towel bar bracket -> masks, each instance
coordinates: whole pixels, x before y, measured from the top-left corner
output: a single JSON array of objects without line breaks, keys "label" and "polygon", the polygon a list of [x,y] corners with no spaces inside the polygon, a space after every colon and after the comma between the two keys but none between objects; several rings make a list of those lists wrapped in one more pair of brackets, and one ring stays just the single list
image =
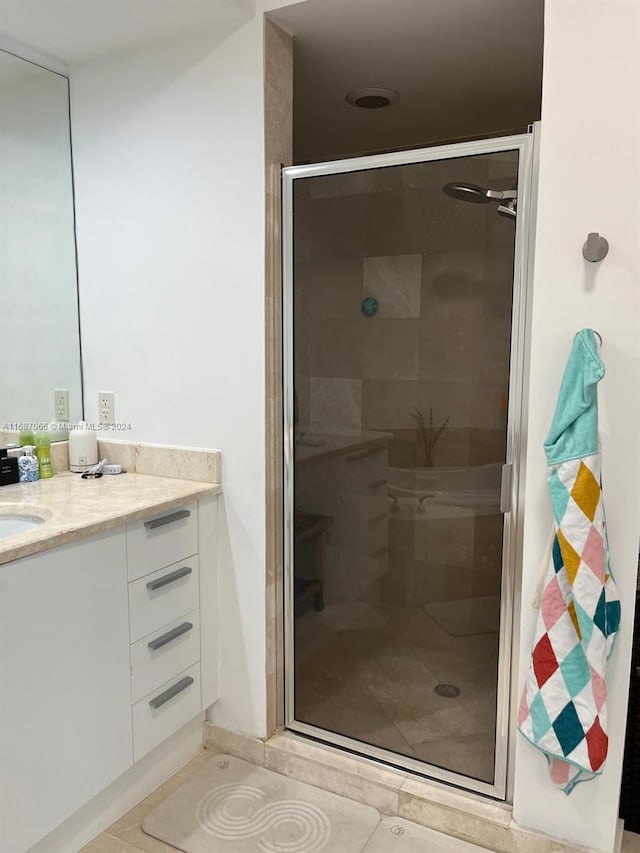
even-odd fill
[{"label": "towel bar bracket", "polygon": [[607,255],[609,251],[609,242],[597,232],[589,232],[587,240],[584,244],[582,250],[583,257],[590,263],[594,263],[602,261]]}]

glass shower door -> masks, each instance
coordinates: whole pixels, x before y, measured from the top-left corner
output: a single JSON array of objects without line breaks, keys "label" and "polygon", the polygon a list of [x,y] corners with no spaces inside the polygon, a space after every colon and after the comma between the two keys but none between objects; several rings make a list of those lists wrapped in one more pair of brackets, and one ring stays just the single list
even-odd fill
[{"label": "glass shower door", "polygon": [[505,794],[515,513],[510,512],[522,381],[523,249],[530,137],[525,136],[285,169],[285,523],[286,721],[289,728],[394,764],[498,796]]}]

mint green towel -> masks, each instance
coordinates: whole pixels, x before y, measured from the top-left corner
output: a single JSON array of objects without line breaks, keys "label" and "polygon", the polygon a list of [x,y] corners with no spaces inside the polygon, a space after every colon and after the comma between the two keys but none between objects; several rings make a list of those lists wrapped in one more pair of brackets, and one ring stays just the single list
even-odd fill
[{"label": "mint green towel", "polygon": [[549,434],[543,445],[549,466],[598,453],[598,416],[597,385],[605,373],[605,367],[597,352],[595,335],[592,329],[583,329],[575,335],[571,352],[565,369]]}]

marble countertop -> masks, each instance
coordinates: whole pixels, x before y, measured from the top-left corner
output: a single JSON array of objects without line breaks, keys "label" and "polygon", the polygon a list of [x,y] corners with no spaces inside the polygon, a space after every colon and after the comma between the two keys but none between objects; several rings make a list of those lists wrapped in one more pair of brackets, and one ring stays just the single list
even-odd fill
[{"label": "marble countertop", "polygon": [[57,474],[52,478],[34,483],[5,486],[0,488],[0,515],[29,514],[46,518],[45,522],[25,531],[0,538],[0,564],[56,547],[71,541],[176,507],[187,500],[220,493],[223,486],[208,483],[151,475],[131,473],[85,480],[80,475],[66,472]]},{"label": "marble countertop", "polygon": [[354,451],[361,448],[370,448],[387,445],[392,435],[388,433],[371,431],[355,435],[335,435],[304,433],[298,438],[295,448],[295,458],[297,464]]}]

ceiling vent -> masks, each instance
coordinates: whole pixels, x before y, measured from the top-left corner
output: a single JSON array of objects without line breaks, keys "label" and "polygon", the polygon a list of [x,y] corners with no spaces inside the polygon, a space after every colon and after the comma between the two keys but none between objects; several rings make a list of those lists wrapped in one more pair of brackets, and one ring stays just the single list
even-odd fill
[{"label": "ceiling vent", "polygon": [[375,87],[368,87],[355,90],[346,95],[347,102],[353,106],[365,109],[378,109],[392,105],[398,102],[399,98],[399,94],[395,91],[390,89]]}]

